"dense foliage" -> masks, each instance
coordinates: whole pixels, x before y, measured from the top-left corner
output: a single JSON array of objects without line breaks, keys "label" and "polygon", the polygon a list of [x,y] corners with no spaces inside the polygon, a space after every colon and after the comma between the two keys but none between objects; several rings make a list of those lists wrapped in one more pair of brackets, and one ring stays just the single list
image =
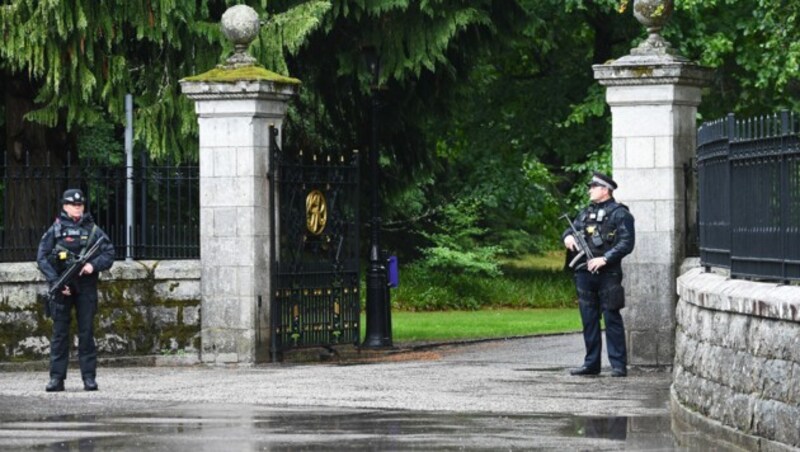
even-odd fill
[{"label": "dense foliage", "polygon": [[[303,87],[291,110],[284,143],[294,148],[369,148],[372,95],[377,96],[381,174],[379,190],[383,195],[384,243],[406,261],[420,259],[422,268],[453,269],[487,275],[498,275],[497,257],[553,248],[561,226],[558,216],[585,201],[580,183],[593,168],[609,168],[609,115],[602,88],[593,81],[591,66],[627,53],[646,34],[620,0],[248,0],[267,22],[251,51],[266,68],[302,79]],[[79,148],[84,155],[99,155],[108,142],[97,134],[121,139],[124,93],[133,92],[136,106],[136,142],[154,155],[196,159],[196,120],[191,103],[179,94],[178,79],[211,69],[230,51],[217,26],[222,12],[235,0],[152,0],[68,1],[10,0],[0,5],[0,77],[4,92],[0,125],[4,147],[21,161],[21,149],[43,157],[47,151]],[[797,25],[800,0],[680,0],[664,34],[684,56],[717,69],[713,85],[706,91],[699,115],[711,119],[731,111],[749,115],[796,107],[800,98],[800,29]],[[380,58],[380,73],[376,81],[363,62],[365,48],[374,48]],[[14,194],[24,206],[36,193]],[[6,215],[22,217],[25,209],[11,209]]]},{"label": "dense foliage", "polygon": [[769,113],[782,108],[797,110],[800,105],[800,24],[800,0],[683,0],[678,2],[673,25],[667,29],[666,36],[677,44],[682,53],[705,65],[716,69],[714,83],[700,108],[705,119],[714,119],[732,111],[745,116]]},{"label": "dense foliage", "polygon": [[[179,91],[178,80],[212,68],[229,49],[221,37],[219,22],[221,13],[235,1],[176,1],[124,0],[96,2],[91,0],[57,1],[16,0],[0,7],[0,29],[4,38],[0,53],[5,78],[23,80],[32,85],[34,108],[22,112],[26,121],[69,130],[106,121],[119,125],[124,124],[124,95],[133,92],[136,106],[136,139],[155,155],[168,153],[180,158],[196,158],[197,139],[186,139],[196,136],[196,121],[191,103]],[[284,54],[297,51],[309,32],[319,25],[319,19],[330,8],[327,2],[311,1],[277,15],[270,15],[254,51],[271,67],[285,70]],[[267,1],[263,0],[252,5],[266,17]]]}]

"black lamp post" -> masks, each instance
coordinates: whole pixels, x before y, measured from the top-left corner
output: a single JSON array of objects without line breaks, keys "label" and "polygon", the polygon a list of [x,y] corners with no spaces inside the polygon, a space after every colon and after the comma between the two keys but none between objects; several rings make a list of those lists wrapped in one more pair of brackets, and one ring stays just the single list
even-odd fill
[{"label": "black lamp post", "polygon": [[370,167],[370,199],[371,209],[369,263],[367,271],[366,316],[366,335],[363,346],[370,348],[392,347],[391,328],[391,322],[388,293],[388,284],[386,266],[381,256],[380,243],[380,230],[381,224],[379,200],[379,154],[377,144],[379,100],[378,96],[380,68],[379,57],[374,47],[365,47],[362,52],[368,68],[372,75],[371,96],[371,141],[369,153]]}]

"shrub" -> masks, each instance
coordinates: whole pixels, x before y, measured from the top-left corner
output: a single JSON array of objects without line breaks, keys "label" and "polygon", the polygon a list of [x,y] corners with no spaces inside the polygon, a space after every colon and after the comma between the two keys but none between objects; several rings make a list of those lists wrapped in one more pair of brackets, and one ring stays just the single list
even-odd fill
[{"label": "shrub", "polygon": [[576,305],[575,289],[569,274],[552,268],[536,268],[524,265],[520,266],[516,263],[503,265],[502,274],[493,276],[453,271],[432,271],[430,267],[417,263],[404,266],[401,270],[400,286],[392,291],[392,309],[414,311],[458,310],[473,310],[491,308],[524,308],[571,307]]},{"label": "shrub", "polygon": [[499,247],[481,244],[479,238],[486,231],[476,225],[478,218],[477,212],[479,204],[477,201],[463,201],[443,207],[442,219],[435,232],[422,234],[432,243],[432,246],[421,249],[423,257],[417,265],[430,272],[448,274],[465,273],[475,277],[479,275],[492,277],[501,275],[497,256],[502,251]]}]

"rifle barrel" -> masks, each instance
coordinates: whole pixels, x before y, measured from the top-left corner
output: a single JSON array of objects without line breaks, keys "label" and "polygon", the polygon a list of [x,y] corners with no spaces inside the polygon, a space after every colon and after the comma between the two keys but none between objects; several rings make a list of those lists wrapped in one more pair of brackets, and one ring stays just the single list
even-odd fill
[{"label": "rifle barrel", "polygon": [[48,291],[48,296],[51,298],[55,296],[61,289],[70,283],[75,276],[89,259],[93,258],[100,248],[100,245],[106,240],[106,236],[101,236],[86,252],[79,256],[77,260],[64,271]]},{"label": "rifle barrel", "polygon": [[[582,234],[576,228],[567,213],[561,216],[566,219],[568,223],[573,236],[577,243],[579,249],[577,254],[568,265],[570,268],[579,269],[595,257],[591,250],[591,249]],[[582,255],[585,256],[586,263],[575,266],[576,263]],[[597,273],[596,271],[592,273]]]}]

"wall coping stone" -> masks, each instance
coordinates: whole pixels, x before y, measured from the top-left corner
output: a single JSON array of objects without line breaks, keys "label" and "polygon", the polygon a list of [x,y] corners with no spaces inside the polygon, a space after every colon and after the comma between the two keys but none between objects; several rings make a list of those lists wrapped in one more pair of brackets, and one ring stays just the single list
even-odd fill
[{"label": "wall coping stone", "polygon": [[699,257],[691,257],[684,259],[680,266],[679,275],[681,275],[687,272],[692,269],[697,268],[701,266]]},{"label": "wall coping stone", "polygon": [[[127,280],[144,278],[148,271],[154,270],[155,280],[174,279],[200,279],[201,267],[199,260],[144,260],[142,261],[116,261],[110,270],[100,273],[100,280]],[[38,268],[36,262],[17,262],[0,264],[0,283],[18,283],[45,282],[44,277]]]},{"label": "wall coping stone", "polygon": [[706,309],[794,322],[800,322],[800,286],[732,279],[718,274],[706,272],[701,268],[694,268],[681,275],[678,279],[677,292],[679,297],[686,302]]}]

